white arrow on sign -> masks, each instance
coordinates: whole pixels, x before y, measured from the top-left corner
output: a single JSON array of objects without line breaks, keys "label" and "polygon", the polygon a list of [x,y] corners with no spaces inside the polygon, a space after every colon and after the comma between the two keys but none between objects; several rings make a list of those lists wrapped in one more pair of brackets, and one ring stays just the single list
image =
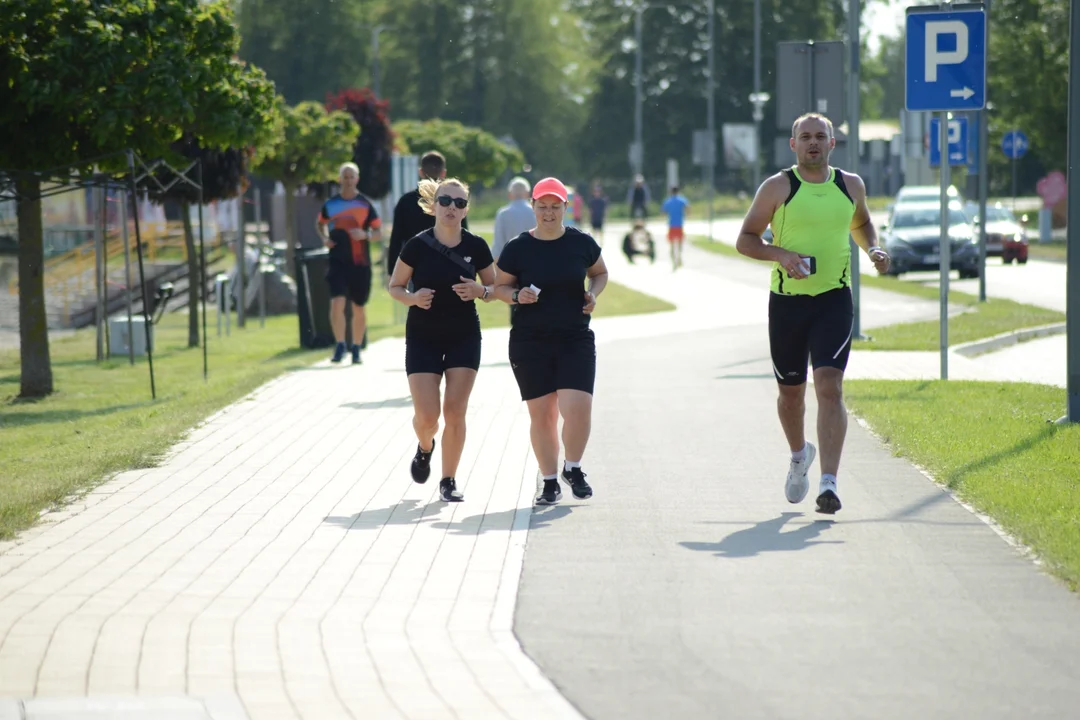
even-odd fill
[{"label": "white arrow on sign", "polygon": [[975,91],[965,86],[961,89],[954,89],[950,91],[950,97],[958,97],[967,100],[975,94]]}]

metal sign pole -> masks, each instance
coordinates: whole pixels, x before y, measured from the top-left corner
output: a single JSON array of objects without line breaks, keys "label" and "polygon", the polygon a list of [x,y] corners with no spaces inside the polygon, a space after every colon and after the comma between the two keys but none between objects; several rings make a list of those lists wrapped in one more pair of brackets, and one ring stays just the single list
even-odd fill
[{"label": "metal sign pole", "polygon": [[138,201],[135,164],[133,150],[126,151],[128,163],[128,191],[130,195],[130,200],[124,200],[132,203],[133,217],[140,282],[144,323],[144,336],[148,361],[152,399],[156,400],[156,388],[153,361],[153,351],[151,331],[151,303],[145,278],[144,261],[138,211]]},{"label": "metal sign pole", "polygon": [[[1073,221],[1067,225],[1067,314],[1067,414],[1064,419],[1075,423],[1080,421],[1080,222]],[[1080,8],[1075,0],[1071,5],[1070,20],[1069,84],[1068,91],[1068,131],[1067,152],[1068,160],[1067,197],[1067,210],[1071,219],[1080,218],[1080,171],[1080,152]]]},{"label": "metal sign pole", "polygon": [[[986,227],[986,206],[988,195],[988,179],[989,151],[988,142],[989,104],[987,107],[977,113],[979,125],[978,130],[978,172],[979,222],[979,242],[980,264],[979,287],[979,302],[986,302],[986,246],[987,242]],[[988,46],[991,0],[983,0],[986,14],[986,23],[984,47]]]},{"label": "metal sign pole", "polygon": [[262,266],[264,254],[264,248],[263,235],[261,227],[262,223],[261,206],[261,191],[257,186],[255,189],[255,218],[256,234],[257,262],[256,267],[259,280],[258,292],[259,298],[260,329],[265,327],[266,313],[266,299],[265,276],[262,270]]},{"label": "metal sign pole", "polygon": [[949,233],[949,208],[948,189],[950,181],[950,170],[948,140],[948,112],[942,111],[941,116],[939,141],[941,150],[940,177],[940,200],[941,204],[939,256],[940,266],[940,371],[942,380],[948,380],[948,297],[951,256],[951,249]]},{"label": "metal sign pole", "polygon": [[119,217],[120,221],[124,254],[126,299],[127,340],[129,364],[134,365],[134,339],[132,305],[133,301],[132,292],[132,272],[130,254],[130,246],[127,222],[127,195],[126,190],[122,190],[119,199]]},{"label": "metal sign pole", "polygon": [[[860,111],[860,29],[861,15],[860,0],[848,0],[848,31],[850,47],[848,118],[848,164],[854,174],[860,174]],[[860,248],[849,235],[849,247],[852,254],[851,271],[851,288],[853,304],[853,316],[852,335],[853,339],[864,339],[861,329],[861,259]]]},{"label": "metal sign pole", "polygon": [[1015,215],[1016,209],[1017,183],[1017,158],[1015,148],[1012,153],[1011,165],[1012,179],[1012,210]]},{"label": "metal sign pole", "polygon": [[[236,252],[237,270],[236,274],[237,294],[237,328],[244,328],[246,317],[246,242],[242,219],[239,219],[236,245]],[[242,209],[242,197],[239,201]]]},{"label": "metal sign pole", "polygon": [[95,282],[96,304],[95,308],[96,356],[97,361],[101,361],[105,358],[104,335],[104,316],[103,257],[105,249],[105,244],[103,235],[102,200],[102,188],[95,184],[91,193],[94,221],[93,225],[95,256]]},{"label": "metal sign pole", "polygon": [[979,150],[978,186],[979,248],[980,259],[979,290],[979,302],[986,302],[986,250],[987,240],[986,225],[986,210],[988,190],[988,131],[989,117],[986,109],[978,112],[979,132],[978,144]]},{"label": "metal sign pole", "polygon": [[208,379],[208,348],[209,340],[207,331],[206,302],[207,291],[206,264],[203,209],[203,184],[202,163],[201,159],[196,162],[197,180],[197,191],[199,234],[199,276],[198,280],[201,284],[200,292],[202,311],[203,363],[204,382]]}]

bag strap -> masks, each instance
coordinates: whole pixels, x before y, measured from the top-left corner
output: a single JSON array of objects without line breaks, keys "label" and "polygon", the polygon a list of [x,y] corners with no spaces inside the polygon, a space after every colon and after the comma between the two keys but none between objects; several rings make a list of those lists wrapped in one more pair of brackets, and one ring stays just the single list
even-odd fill
[{"label": "bag strap", "polygon": [[420,236],[423,242],[437,252],[453,262],[466,271],[469,276],[475,275],[476,271],[475,267],[449,248],[439,243],[432,233],[428,232],[424,232]]}]

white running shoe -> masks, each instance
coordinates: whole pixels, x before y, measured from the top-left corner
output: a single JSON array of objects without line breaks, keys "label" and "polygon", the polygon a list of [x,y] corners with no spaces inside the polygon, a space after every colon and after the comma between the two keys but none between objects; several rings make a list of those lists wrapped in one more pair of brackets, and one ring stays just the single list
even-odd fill
[{"label": "white running shoe", "polygon": [[803,501],[807,495],[809,487],[808,474],[811,466],[816,456],[816,448],[811,442],[806,442],[806,455],[803,461],[791,460],[785,487],[785,494],[788,501],[793,504]]}]

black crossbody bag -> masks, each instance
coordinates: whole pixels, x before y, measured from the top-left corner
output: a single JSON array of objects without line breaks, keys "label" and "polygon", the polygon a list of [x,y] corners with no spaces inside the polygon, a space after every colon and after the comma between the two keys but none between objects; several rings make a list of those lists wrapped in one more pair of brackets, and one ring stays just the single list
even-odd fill
[{"label": "black crossbody bag", "polygon": [[449,248],[439,243],[431,233],[425,232],[420,237],[429,247],[453,262],[466,271],[468,277],[475,277],[476,273],[475,267]]}]

